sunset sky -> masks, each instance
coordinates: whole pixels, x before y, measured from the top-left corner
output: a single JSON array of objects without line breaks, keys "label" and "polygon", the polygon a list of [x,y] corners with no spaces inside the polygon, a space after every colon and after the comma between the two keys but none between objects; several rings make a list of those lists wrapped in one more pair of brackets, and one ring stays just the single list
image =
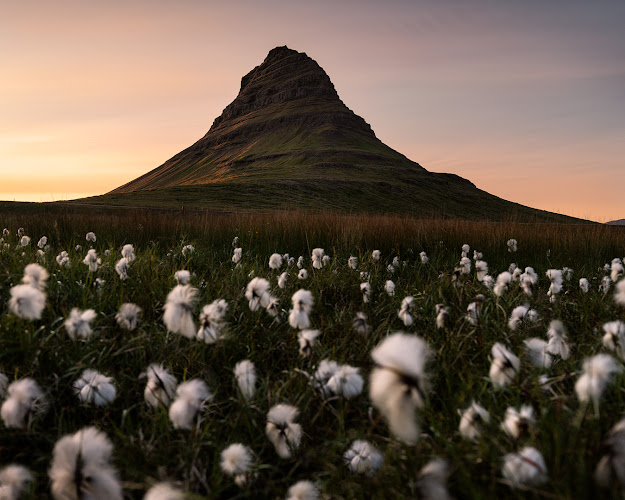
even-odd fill
[{"label": "sunset sky", "polygon": [[308,54],[327,71],[344,103],[368,122],[381,140],[431,171],[458,173],[494,195],[534,207],[601,221],[625,217],[625,1],[529,0],[518,2],[500,0],[286,1],[136,1],[3,1],[0,28],[0,199],[39,201],[102,194],[154,168],[202,137],[239,91],[241,77],[262,62],[270,49],[281,44]]}]

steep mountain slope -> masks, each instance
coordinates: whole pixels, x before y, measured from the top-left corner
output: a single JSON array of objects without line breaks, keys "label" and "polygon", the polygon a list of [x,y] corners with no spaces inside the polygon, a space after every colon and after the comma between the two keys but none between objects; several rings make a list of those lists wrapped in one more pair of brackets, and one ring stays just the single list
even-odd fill
[{"label": "steep mountain slope", "polygon": [[239,95],[214,122],[204,137],[157,168],[103,196],[81,200],[91,203],[221,209],[245,209],[304,208],[496,219],[511,217],[553,221],[562,217],[505,201],[478,189],[469,181],[453,174],[432,173],[381,142],[363,119],[352,112],[340,99],[329,77],[317,63],[305,54],[283,47],[278,47],[270,51],[264,62],[242,78]]}]

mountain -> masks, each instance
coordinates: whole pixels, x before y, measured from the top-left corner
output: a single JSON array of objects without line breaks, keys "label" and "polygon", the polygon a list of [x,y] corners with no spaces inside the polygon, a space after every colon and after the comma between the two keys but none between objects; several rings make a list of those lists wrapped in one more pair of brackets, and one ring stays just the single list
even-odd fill
[{"label": "mountain", "polygon": [[625,219],[618,219],[620,220],[615,220],[607,222],[606,223],[606,224],[611,225],[625,225]]},{"label": "mountain", "polygon": [[490,219],[517,218],[537,220],[564,220],[563,216],[536,210],[500,199],[479,189],[469,181],[453,174],[433,173],[381,142],[368,124],[341,101],[329,77],[317,63],[305,54],[283,46],[272,49],[264,61],[242,78],[239,95],[213,123],[210,129],[201,139],[160,166],[105,195],[81,200],[83,202],[127,205],[249,210],[283,208],[325,209],[356,212],[396,213]]}]

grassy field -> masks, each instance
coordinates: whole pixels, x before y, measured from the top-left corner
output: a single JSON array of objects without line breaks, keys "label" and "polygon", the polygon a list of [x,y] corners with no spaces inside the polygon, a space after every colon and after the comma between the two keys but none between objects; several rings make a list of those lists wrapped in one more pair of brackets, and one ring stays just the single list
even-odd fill
[{"label": "grassy field", "polygon": [[[601,345],[601,324],[625,317],[625,311],[613,302],[613,288],[606,294],[599,290],[604,264],[625,256],[625,228],[597,225],[522,224],[512,221],[493,223],[395,217],[281,212],[262,214],[175,213],[108,208],[99,213],[79,207],[27,205],[5,205],[0,212],[0,227],[11,231],[0,251],[0,369],[11,381],[32,376],[42,387],[50,404],[46,414],[33,419],[25,430],[0,427],[0,466],[15,462],[29,467],[36,480],[24,499],[49,496],[48,470],[56,440],[91,424],[105,432],[114,444],[113,458],[127,498],[142,498],[149,486],[164,479],[178,484],[192,498],[286,498],[288,487],[302,479],[314,481],[324,498],[419,498],[418,472],[431,458],[440,457],[450,463],[449,490],[455,498],[559,498],[620,497],[619,490],[600,490],[593,480],[593,471],[603,452],[602,441],[625,410],[625,374],[618,374],[596,410],[579,402],[573,389],[585,358],[608,350]],[[414,446],[395,440],[379,410],[372,407],[367,388],[373,362],[369,353],[386,337],[397,330],[421,336],[435,353],[426,370],[431,385],[424,408],[417,412],[422,434]],[[142,400],[146,380],[139,376],[153,362],[165,364],[180,382],[198,377],[206,382],[215,396],[192,431],[174,430],[166,408],[152,409]],[[174,273],[182,268],[191,272],[191,284],[200,291],[193,313],[197,326],[200,307],[222,297],[228,304],[226,336],[211,346],[167,331],[162,319],[165,299],[176,283]],[[481,252],[494,279],[514,262],[520,267],[532,266],[540,278],[530,298],[515,283],[499,298],[476,278],[474,268],[454,285],[452,277],[464,243]],[[51,273],[42,319],[27,321],[7,312],[10,289],[21,281],[25,265],[37,261]],[[358,367],[366,383],[362,394],[352,399],[322,398],[307,378],[324,358]],[[295,404],[304,433],[301,445],[290,459],[280,459],[265,435],[266,412],[277,403]],[[513,489],[502,476],[502,456],[531,444],[543,454],[549,480],[536,487]],[[561,319],[569,331],[570,360],[556,359],[549,370],[534,368],[523,354],[525,338],[544,337],[552,319]],[[301,288],[311,291],[315,301],[310,326],[323,332],[308,359],[298,354],[297,331],[287,322],[292,294]],[[114,377],[118,395],[108,407],[82,406],[71,386],[86,367]],[[220,470],[220,453],[231,443],[243,443],[253,451],[256,480],[242,489]],[[384,465],[371,476],[351,474],[342,456],[356,438],[368,440],[384,454]],[[493,343],[500,341],[521,359],[521,367],[512,384],[498,391],[488,378]],[[263,310],[251,312],[244,294],[251,274],[268,279],[281,311],[277,320]],[[500,429],[507,406],[532,405],[537,422],[527,436],[515,441]],[[471,441],[459,435],[459,412],[476,400],[491,413],[481,438]],[[63,324],[73,307],[95,309],[94,334],[89,340],[71,340]],[[257,393],[246,403],[232,377],[236,362],[251,359],[258,373]],[[114,316],[125,301],[141,306],[143,318],[135,332],[121,330]],[[527,303],[539,313],[539,320],[512,333],[506,324],[514,307]],[[574,272],[555,302],[549,302],[547,269],[573,268]],[[273,252],[304,258],[308,279],[297,280],[298,266],[269,269],[268,260]],[[123,244],[133,244],[137,259],[129,265],[129,279],[122,281],[114,269]],[[466,320],[467,305],[480,293],[487,297],[477,327]],[[404,297],[414,296],[414,324],[406,328],[397,313]],[[372,330],[365,338],[353,331],[351,322],[359,311],[366,312]],[[320,246],[332,260],[321,270],[311,267],[311,251]],[[451,316],[447,328],[437,330],[435,304],[447,304]],[[95,249],[103,264],[94,273],[82,262],[89,248]],[[371,300],[363,304],[361,272],[369,273]],[[239,267],[231,261],[234,236],[244,252]],[[71,267],[60,267],[54,259],[62,250],[68,251]],[[28,246],[17,249],[19,227],[32,239]],[[395,282],[395,296],[389,296],[383,289],[386,279]],[[46,235],[49,248],[39,256],[37,240]],[[538,381],[544,373],[555,382],[546,391]],[[505,243],[511,238],[518,240],[518,251],[510,254]],[[290,273],[284,290],[276,286],[279,274]],[[586,276],[591,290],[584,294],[576,283]],[[349,256],[359,257],[357,269],[348,267]],[[96,232],[96,243],[84,240],[88,231]],[[370,257],[376,248],[382,252],[379,262]],[[420,251],[428,254],[429,263],[421,264]],[[181,249],[190,244],[195,250],[185,255]]]}]

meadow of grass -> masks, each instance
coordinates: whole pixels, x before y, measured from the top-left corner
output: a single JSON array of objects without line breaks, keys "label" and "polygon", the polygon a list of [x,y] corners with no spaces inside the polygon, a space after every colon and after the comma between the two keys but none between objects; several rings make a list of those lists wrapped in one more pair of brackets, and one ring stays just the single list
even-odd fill
[{"label": "meadow of grass", "polygon": [[[33,420],[25,431],[0,427],[0,464],[21,463],[36,475],[32,490],[23,498],[46,498],[49,494],[48,469],[56,440],[91,424],[105,432],[115,445],[113,457],[127,498],[141,498],[149,485],[162,480],[177,482],[192,498],[284,498],[289,485],[306,478],[316,483],[325,498],[418,498],[417,478],[420,468],[436,456],[450,463],[449,491],[455,498],[534,497],[560,498],[619,497],[620,492],[599,490],[592,473],[603,452],[602,441],[625,409],[625,374],[619,374],[607,391],[597,412],[578,402],[573,388],[585,358],[606,350],[601,343],[601,324],[625,317],[624,310],[613,302],[613,290],[605,294],[599,290],[604,264],[625,256],[625,230],[601,225],[565,225],[477,222],[284,212],[268,214],[177,213],[115,210],[98,213],[79,209],[50,211],[0,212],[0,227],[11,231],[0,251],[0,371],[13,380],[31,376],[43,387],[50,405],[46,414]],[[396,440],[368,397],[368,377],[373,367],[370,351],[394,330],[420,335],[436,353],[427,369],[431,385],[425,408],[418,413],[422,434],[415,446]],[[222,297],[229,303],[226,336],[212,346],[168,332],[162,320],[164,301],[175,284],[174,273],[182,268],[192,272],[191,284],[200,290],[195,319],[202,306]],[[152,409],[142,400],[145,381],[140,375],[153,362],[165,364],[180,381],[198,377],[205,380],[215,395],[193,431],[174,430],[165,408]],[[451,278],[464,243],[481,252],[494,278],[514,261],[519,267],[533,266],[540,278],[531,298],[515,284],[499,298],[476,279],[474,270],[454,284]],[[10,288],[21,281],[25,265],[37,261],[51,273],[42,319],[29,322],[7,312]],[[353,399],[321,398],[306,377],[325,358],[358,367],[366,382],[364,393]],[[265,435],[266,413],[273,405],[284,402],[297,406],[305,437],[291,459],[280,459]],[[538,448],[546,460],[548,482],[532,489],[512,489],[501,476],[502,456],[528,445]],[[523,355],[523,339],[544,336],[551,320],[560,318],[568,329],[572,355],[568,360],[557,359],[549,370],[535,369]],[[287,321],[291,295],[300,288],[310,290],[315,298],[310,327],[323,331],[309,358],[298,354],[297,333]],[[71,386],[86,367],[114,377],[118,396],[108,407],[91,407],[80,404]],[[238,441],[253,451],[257,480],[242,489],[220,471],[220,451]],[[522,359],[520,372],[508,388],[497,391],[488,379],[491,346],[501,341]],[[351,474],[341,458],[354,439],[367,439],[384,454],[384,466],[370,477]],[[277,320],[262,310],[251,312],[244,293],[251,274],[268,279],[282,309]],[[535,429],[519,441],[508,437],[499,427],[508,406],[532,405],[537,419]],[[479,440],[471,441],[458,434],[459,411],[475,400],[489,411],[492,419]],[[71,341],[63,324],[73,307],[95,309],[94,334],[89,340]],[[233,366],[245,358],[255,363],[259,378],[256,395],[247,404],[234,383]],[[120,304],[133,301],[144,310],[140,326],[133,332],[121,330],[114,319]],[[267,261],[273,252],[304,256],[308,279],[297,280],[297,266],[271,271]],[[549,301],[546,269],[566,267],[575,271],[554,303]],[[528,303],[541,318],[512,333],[506,323],[514,307]],[[121,280],[114,269],[123,244],[133,244],[137,258],[129,267],[129,279]],[[479,325],[473,327],[465,318],[467,305],[480,293],[486,296]],[[397,316],[403,297],[414,296],[415,323],[407,328]],[[354,332],[350,324],[358,311],[366,312],[372,331],[365,337]],[[332,260],[322,270],[312,269],[310,257],[314,247],[322,247]],[[436,329],[435,304],[445,303],[451,312],[448,328]],[[103,261],[96,273],[81,262],[92,247]],[[360,272],[370,273],[371,301],[363,303]],[[244,253],[239,267],[231,261],[235,235]],[[64,249],[70,254],[70,268],[59,267],[54,257]],[[32,238],[29,246],[17,249],[19,226]],[[537,380],[543,373],[556,380],[546,391]],[[285,270],[290,274],[285,289],[277,288],[277,277]],[[49,248],[39,256],[36,243],[45,234]],[[580,277],[589,278],[590,292],[582,293],[577,283]],[[518,252],[509,253],[505,243],[510,237],[518,240]],[[395,297],[384,293],[384,282],[395,281]],[[359,257],[356,271],[347,266],[349,256]],[[88,230],[98,235],[95,244],[84,240]],[[387,268],[396,256],[401,264],[391,273]],[[374,248],[383,253],[380,262],[370,258]],[[420,263],[421,250],[429,256],[428,264]],[[182,248],[190,244],[196,249],[183,255]]]}]

